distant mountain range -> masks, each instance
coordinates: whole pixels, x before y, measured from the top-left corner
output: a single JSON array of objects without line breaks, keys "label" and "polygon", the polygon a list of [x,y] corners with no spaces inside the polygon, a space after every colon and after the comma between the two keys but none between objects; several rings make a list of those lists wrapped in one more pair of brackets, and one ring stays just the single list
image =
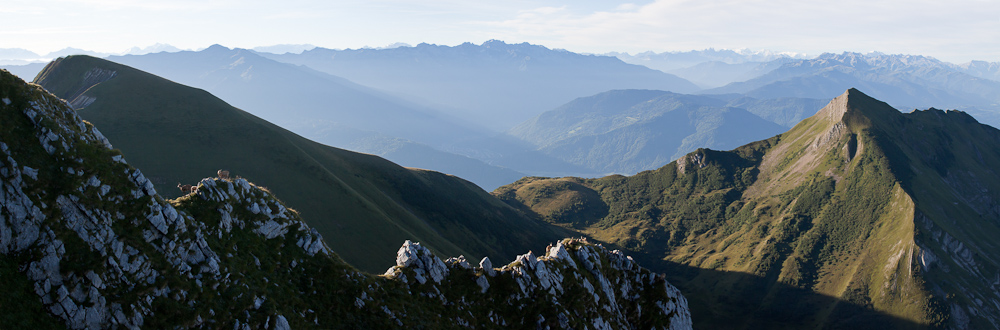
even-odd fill
[{"label": "distant mountain range", "polygon": [[829,53],[810,58],[795,54],[721,50],[662,53],[642,53],[635,55],[612,53],[628,63],[639,64],[677,75],[705,87],[713,87],[698,94],[722,94],[735,93],[762,99],[789,97],[824,99],[832,98],[846,88],[861,88],[899,109],[909,109],[933,107],[963,109],[974,115],[985,123],[996,126],[1000,125],[1000,66],[997,62],[974,61],[963,64],[954,64],[919,55],[894,55],[879,53]]},{"label": "distant mountain range", "polygon": [[812,58],[804,54],[761,51],[717,49],[707,49],[694,51],[657,53],[651,52],[644,52],[633,55],[626,53],[611,53],[607,54],[618,58],[627,63],[641,65],[654,69],[673,74],[693,82],[703,88],[712,88],[722,86],[733,82],[744,81],[766,73],[786,62],[803,59]]},{"label": "distant mountain range", "polygon": [[603,173],[631,174],[658,168],[698,148],[732,149],[748,142],[767,138],[786,130],[803,118],[810,116],[826,102],[820,100],[791,98],[761,100],[740,96],[710,96],[679,94],[664,91],[646,90],[616,90],[578,99],[523,123],[510,130],[511,135],[534,144],[539,150],[551,156]]},{"label": "distant mountain range", "polygon": [[126,54],[139,55],[151,53],[166,52],[177,52],[182,50],[169,44],[157,43],[146,47],[140,47],[136,46],[122,52],[100,52],[70,47],[65,48],[44,54],[39,54],[25,49],[17,48],[0,48],[0,60],[26,60],[30,61],[47,60],[73,55],[88,55],[97,57],[101,57],[113,55],[122,55]]},{"label": "distant mountain range", "polygon": [[1000,329],[1000,245],[995,238],[1000,232],[1000,130],[980,123],[966,113],[933,109],[903,113],[852,88],[787,132],[728,151],[699,149],[659,169],[627,177],[618,175],[595,179],[565,178],[526,178],[494,191],[495,195],[538,219],[586,233],[594,239],[622,247],[656,269],[662,269],[690,300],[696,327],[715,329],[792,329],[815,328],[888,329],[942,328],[953,329]]},{"label": "distant mountain range", "polygon": [[743,49],[738,50],[724,49],[707,49],[701,50],[656,53],[652,52],[645,52],[634,54],[612,52],[605,55],[617,57],[628,63],[641,65],[662,71],[669,71],[686,68],[709,62],[718,62],[728,64],[759,63],[769,62],[782,59],[807,59],[812,57],[804,54],[785,52],[775,52],[763,50],[758,51]]},{"label": "distant mountain range", "polygon": [[728,63],[719,61],[704,62],[690,67],[671,70],[667,72],[689,80],[706,89],[723,86],[730,83],[744,81],[758,77],[794,60],[787,58],[782,58],[765,62]]},{"label": "distant mountain range", "polygon": [[818,98],[831,98],[847,88],[857,87],[865,89],[875,97],[883,100],[900,109],[926,108],[930,107],[947,108],[960,108],[968,106],[994,105],[1000,102],[1000,81],[977,77],[964,72],[960,67],[923,56],[847,53],[837,54],[824,54],[814,59],[789,62],[761,76],[742,82],[733,83],[719,88],[704,91],[701,93],[738,93],[760,98],[791,97]]},{"label": "distant mountain range", "polygon": [[139,56],[112,56],[107,59],[157,74],[177,82],[204,89],[255,115],[321,143],[379,155],[403,165],[413,167],[436,166],[431,169],[465,177],[490,190],[525,175],[514,170],[490,165],[480,161],[449,152],[463,141],[487,138],[495,134],[484,128],[478,128],[430,108],[414,104],[383,92],[359,85],[345,79],[316,71],[309,68],[282,63],[262,57],[253,51],[227,48],[216,45],[197,52],[156,53]]},{"label": "distant mountain range", "polygon": [[49,62],[25,62],[19,61],[15,66],[15,64],[5,65],[0,64],[0,68],[7,70],[13,74],[26,80],[30,80],[34,78],[45,66]]},{"label": "distant mountain range", "polygon": [[17,48],[0,48],[0,59],[9,60],[23,60],[36,59],[42,57],[36,53],[30,51],[25,49]]},{"label": "distant mountain range", "polygon": [[[311,128],[321,128],[322,123],[327,122],[359,131],[374,132],[437,146],[453,141],[481,135],[477,130],[443,114],[436,113],[434,109],[419,106],[394,97],[389,94],[360,85],[340,77],[322,73],[309,68],[281,63],[263,57],[252,51],[215,45],[198,52],[161,53],[138,56],[110,56],[108,60],[137,68],[183,84],[205,89],[236,106],[281,126],[297,132],[306,132]],[[322,141],[335,145],[351,141]]]},{"label": "distant mountain range", "polygon": [[304,51],[316,48],[316,46],[309,44],[281,44],[283,45],[263,46],[259,47],[255,47],[251,49],[257,52],[268,53],[280,54],[289,53],[300,53]]},{"label": "distant mountain range", "polygon": [[[560,97],[571,104],[575,98],[597,95],[610,86],[647,85],[666,81],[663,75],[604,56],[588,56],[532,45],[490,41],[481,45],[465,44],[454,47],[427,45],[339,50],[318,48],[298,53],[311,45],[290,45],[292,53],[272,54],[214,46],[198,52],[157,53],[138,56],[113,56],[108,58],[209,91],[239,107],[321,143],[379,155],[405,166],[424,167],[468,178],[488,191],[523,176],[596,176],[608,173],[632,173],[656,168],[700,146],[728,148],[777,133],[776,127],[758,123],[744,129],[761,133],[747,135],[745,130],[719,129],[722,117],[699,117],[689,122],[691,135],[682,133],[677,118],[638,122],[601,133],[574,131],[573,120],[555,118],[568,113],[560,103],[544,109],[539,106]],[[740,109],[784,127],[792,127],[838,93],[850,87],[860,87],[900,109],[936,107],[962,109],[987,124],[1000,125],[1000,82],[994,80],[999,66],[985,61],[956,65],[921,56],[847,53],[807,58],[794,54],[721,50],[668,53],[612,54],[633,62],[655,63],[704,86],[727,85],[698,92],[715,107]],[[509,137],[489,127],[524,115],[524,119]],[[625,120],[627,107],[617,114],[605,113],[605,120]],[[10,68],[27,76],[41,65]],[[523,135],[537,134],[559,137],[559,141],[545,141]],[[728,144],[701,145],[706,141],[735,141]],[[281,52],[282,46],[269,51]]]},{"label": "distant mountain range", "polygon": [[467,43],[452,47],[425,44],[387,49],[334,50],[318,48],[298,54],[261,54],[266,57],[283,62],[301,65],[344,78],[363,85],[395,93],[433,105],[439,110],[471,123],[499,131],[505,130],[544,111],[549,110],[578,97],[616,89],[634,88],[667,90],[684,93],[700,89],[687,80],[641,66],[627,64],[616,58],[608,56],[585,55],[528,44],[509,44],[492,39],[480,45]]},{"label": "distant mountain range", "polygon": [[969,74],[976,77],[999,81],[1000,81],[1000,62],[972,61],[971,62],[959,65],[956,66],[965,73]]}]

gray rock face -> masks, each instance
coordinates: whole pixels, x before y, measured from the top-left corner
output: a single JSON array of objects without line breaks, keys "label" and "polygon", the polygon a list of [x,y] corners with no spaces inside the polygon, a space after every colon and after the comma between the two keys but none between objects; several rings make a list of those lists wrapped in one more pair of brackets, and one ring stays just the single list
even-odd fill
[{"label": "gray rock face", "polygon": [[287,320],[284,316],[280,315],[278,315],[275,321],[275,325],[274,329],[277,330],[291,330],[291,328]]},{"label": "gray rock face", "polygon": [[[229,276],[217,251],[220,247],[209,243],[211,233],[218,239],[231,232],[234,224],[241,228],[248,223],[263,240],[283,239],[287,234],[304,243],[299,246],[304,256],[329,251],[316,231],[308,228],[277,201],[244,180],[217,182],[207,178],[202,184],[208,187],[195,196],[203,200],[227,201],[219,209],[225,220],[217,227],[209,227],[177,209],[157,195],[152,183],[138,170],[131,167],[110,149],[111,145],[97,129],[85,123],[62,101],[42,91],[30,89],[22,95],[11,95],[0,111],[23,115],[27,120],[23,124],[34,128],[37,136],[26,144],[24,138],[11,143],[13,136],[0,136],[0,254],[31,253],[40,257],[22,266],[26,277],[34,283],[34,291],[51,314],[62,319],[69,328],[142,328],[146,320],[157,318],[153,306],[168,300],[193,306],[200,304],[175,287],[230,286]],[[267,210],[258,217],[240,219],[231,213],[234,208]],[[27,108],[14,109],[12,99],[29,99]],[[101,160],[84,159],[83,153],[108,155]],[[51,190],[58,174],[62,190]],[[45,155],[31,154],[36,147]],[[280,316],[277,324],[289,322]],[[123,290],[136,293],[122,296]],[[208,315],[197,315],[203,322]],[[276,212],[266,205],[275,205]]]},{"label": "gray rock face", "polygon": [[484,257],[480,262],[479,264],[480,268],[484,270],[485,273],[489,276],[495,276],[496,274],[491,261],[488,257]]},{"label": "gray rock face", "polygon": [[433,282],[439,283],[448,275],[449,269],[442,261],[431,253],[427,248],[423,247],[418,243],[407,240],[397,252],[396,264],[400,267],[411,267],[416,273],[415,278],[422,284],[426,283],[426,278],[428,275]]},{"label": "gray rock face", "polygon": [[[632,259],[620,251],[608,251],[600,245],[591,245],[579,240],[567,239],[557,243],[545,256],[537,257],[532,252],[518,256],[515,261],[491,275],[487,273],[494,270],[487,257],[480,262],[480,267],[465,269],[459,261],[438,264],[441,261],[418,243],[406,241],[397,254],[397,266],[391,268],[384,275],[404,281],[412,292],[422,292],[443,302],[460,306],[463,304],[449,300],[448,282],[456,277],[473,276],[480,289],[477,293],[484,296],[462,296],[462,300],[487,300],[489,305],[493,295],[504,297],[502,303],[516,306],[524,319],[515,321],[504,317],[491,318],[487,324],[498,326],[505,324],[502,322],[531,320],[539,320],[539,328],[573,328],[570,324],[587,324],[596,328],[629,329],[638,327],[633,321],[647,317],[657,321],[643,326],[664,329],[690,329],[693,326],[686,299],[659,275],[638,266]],[[553,314],[532,314],[541,312],[531,307],[542,300],[550,306],[557,306]],[[567,292],[588,292],[591,299],[580,301],[576,295]],[[422,280],[426,274],[443,274],[441,280]],[[565,306],[584,304],[586,313]],[[504,283],[513,283],[515,287],[504,286]],[[407,281],[411,277],[418,281]]]}]

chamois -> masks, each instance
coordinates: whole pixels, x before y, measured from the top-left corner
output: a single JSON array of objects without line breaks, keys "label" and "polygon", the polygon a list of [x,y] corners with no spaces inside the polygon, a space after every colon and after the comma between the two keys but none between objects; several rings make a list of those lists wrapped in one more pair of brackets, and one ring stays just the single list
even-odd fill
[{"label": "chamois", "polygon": [[179,182],[177,186],[181,191],[184,195],[194,192],[196,188],[189,184],[185,184],[183,185]]},{"label": "chamois", "polygon": [[218,170],[217,174],[220,179],[224,179],[225,180],[229,179],[229,171],[227,170],[220,170],[222,169]]}]

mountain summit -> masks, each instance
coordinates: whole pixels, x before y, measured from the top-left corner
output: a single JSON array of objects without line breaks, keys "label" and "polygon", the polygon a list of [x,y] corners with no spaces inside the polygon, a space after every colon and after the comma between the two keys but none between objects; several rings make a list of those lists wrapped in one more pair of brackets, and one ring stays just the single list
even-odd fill
[{"label": "mountain summit", "polygon": [[874,116],[882,118],[886,116],[894,116],[899,114],[898,110],[894,109],[886,103],[873,98],[865,94],[854,88],[851,88],[841,95],[831,101],[829,105],[820,110],[816,115],[837,121],[844,120],[844,117],[850,115],[857,115],[866,117],[870,116]]},{"label": "mountain summit", "polygon": [[894,328],[937,327],[972,329],[1000,327],[1000,247],[994,238],[1000,235],[1000,175],[995,170],[1000,164],[1000,132],[959,111],[926,110],[903,113],[852,88],[831,101],[826,107],[783,134],[727,151],[697,150],[659,169],[630,177],[614,176],[597,179],[525,179],[493,192],[505,201],[541,219],[583,232],[646,257],[643,262],[678,275],[671,278],[692,302],[696,326],[719,328],[776,328],[853,327]]}]

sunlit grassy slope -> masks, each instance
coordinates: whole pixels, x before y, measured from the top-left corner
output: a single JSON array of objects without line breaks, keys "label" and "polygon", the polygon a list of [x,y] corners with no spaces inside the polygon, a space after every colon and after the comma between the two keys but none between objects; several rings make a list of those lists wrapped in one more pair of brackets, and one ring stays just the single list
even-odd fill
[{"label": "sunlit grassy slope", "polygon": [[505,201],[541,219],[579,231],[671,265],[696,269],[673,274],[673,280],[691,301],[695,323],[712,328],[788,328],[952,326],[978,328],[1000,327],[1000,297],[997,293],[1000,250],[995,239],[1000,233],[1000,178],[994,169],[1000,164],[1000,131],[979,123],[963,112],[931,110],[903,114],[853,88],[784,134],[728,151],[701,149],[659,169],[630,177],[614,176],[596,179],[560,178],[526,178],[493,192]]},{"label": "sunlit grassy slope", "polygon": [[467,181],[432,171],[404,168],[375,156],[351,152],[315,143],[233,107],[204,91],[184,86],[113,62],[85,56],[73,56],[55,61],[40,73],[35,82],[75,104],[74,100],[96,99],[78,111],[80,116],[96,125],[135,167],[140,168],[155,184],[158,192],[166,196],[178,196],[177,183],[194,183],[203,177],[214,176],[217,169],[228,169],[232,174],[248,177],[279,195],[313,227],[319,230],[331,247],[353,265],[367,271],[380,272],[392,265],[396,250],[405,239],[423,242],[443,255],[466,255],[469,259],[485,257],[509,261],[516,253],[544,247],[532,245],[559,239],[551,229],[524,216]]}]

